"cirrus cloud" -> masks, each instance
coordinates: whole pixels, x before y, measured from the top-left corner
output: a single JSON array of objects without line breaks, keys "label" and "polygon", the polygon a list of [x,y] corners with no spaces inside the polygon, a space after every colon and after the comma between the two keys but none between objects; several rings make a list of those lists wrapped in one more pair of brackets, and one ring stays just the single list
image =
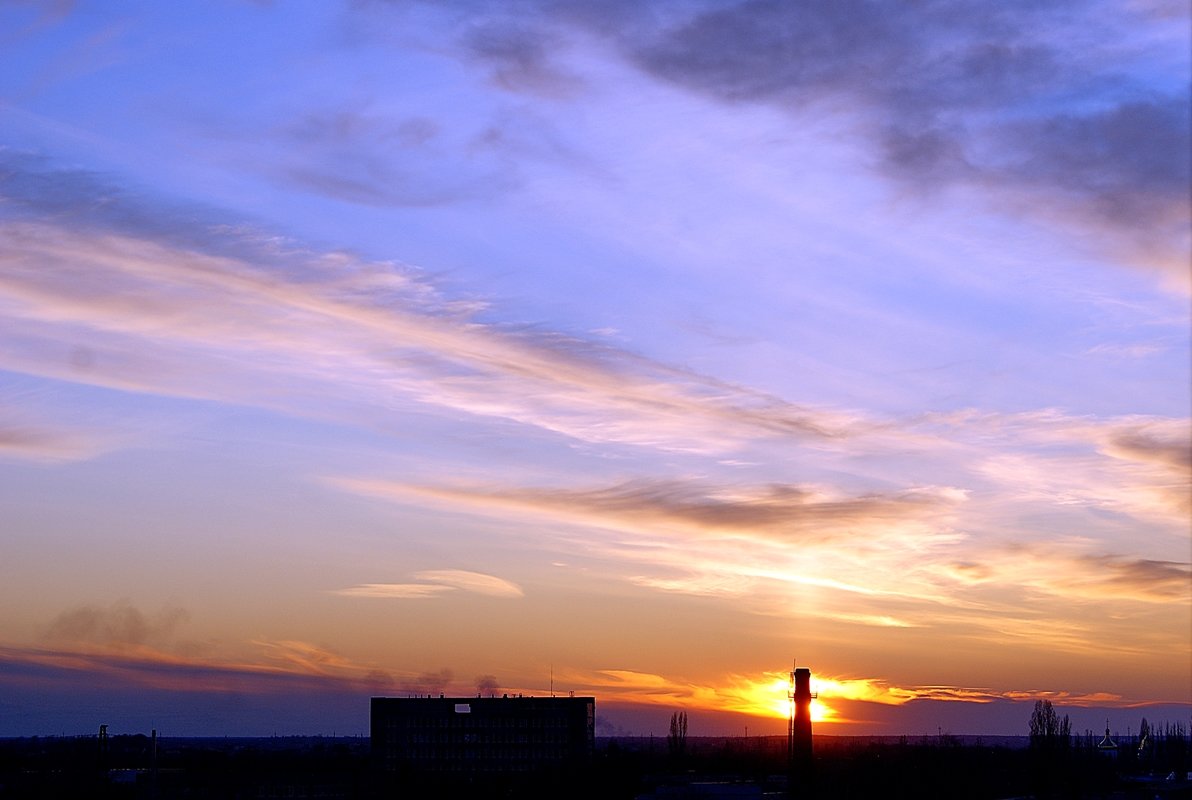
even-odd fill
[{"label": "cirrus cloud", "polygon": [[423,599],[437,596],[457,590],[493,597],[512,598],[525,596],[522,588],[513,582],[491,575],[471,571],[450,569],[446,570],[426,570],[415,573],[414,577],[423,583],[369,583],[332,591],[333,594],[349,597],[401,599]]}]

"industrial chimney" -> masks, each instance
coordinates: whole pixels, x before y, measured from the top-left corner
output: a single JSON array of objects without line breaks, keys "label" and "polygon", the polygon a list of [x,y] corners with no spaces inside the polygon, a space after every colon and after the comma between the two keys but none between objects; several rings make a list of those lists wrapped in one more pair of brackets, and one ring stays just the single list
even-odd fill
[{"label": "industrial chimney", "polygon": [[790,688],[788,695],[790,702],[790,713],[788,739],[789,777],[790,795],[796,797],[812,790],[813,779],[812,770],[812,736],[811,701],[817,696],[810,690],[811,672],[809,668],[797,668],[790,671]]}]

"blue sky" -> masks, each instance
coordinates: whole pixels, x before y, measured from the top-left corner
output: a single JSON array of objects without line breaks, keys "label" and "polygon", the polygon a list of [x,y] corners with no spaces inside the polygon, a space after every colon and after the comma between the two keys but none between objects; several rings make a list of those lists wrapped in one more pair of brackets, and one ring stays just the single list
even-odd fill
[{"label": "blue sky", "polygon": [[[14,3],[0,11],[0,351],[0,701],[17,734],[92,727],[99,676],[159,692],[130,727],[170,711],[180,733],[263,732],[248,711],[300,690],[326,699],[435,685],[467,695],[479,684],[542,692],[544,674],[606,701],[609,728],[645,730],[681,706],[706,715],[708,729],[736,730],[743,713],[782,730],[769,698],[793,656],[822,676],[823,726],[836,733],[919,732],[960,717],[973,733],[1015,733],[1014,710],[1045,696],[1087,715],[1187,714],[1192,603],[1189,578],[1189,16],[1182,4],[1149,2],[830,4],[752,2],[274,3],[80,4]],[[79,711],[38,717],[39,702],[58,693]]]}]

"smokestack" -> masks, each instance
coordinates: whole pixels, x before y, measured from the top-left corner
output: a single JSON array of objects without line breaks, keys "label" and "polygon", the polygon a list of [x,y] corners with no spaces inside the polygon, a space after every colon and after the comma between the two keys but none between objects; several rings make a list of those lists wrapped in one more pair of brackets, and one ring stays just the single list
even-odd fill
[{"label": "smokestack", "polygon": [[812,751],[812,736],[811,703],[813,696],[810,686],[811,672],[809,668],[800,668],[795,670],[793,674],[794,692],[794,716],[792,726],[792,749],[796,757],[810,759]]},{"label": "smokestack", "polygon": [[788,737],[789,779],[789,793],[792,798],[812,795],[814,780],[813,781],[811,702],[816,696],[810,689],[811,673],[810,668],[796,668],[790,674],[790,688],[788,695],[791,704]]}]

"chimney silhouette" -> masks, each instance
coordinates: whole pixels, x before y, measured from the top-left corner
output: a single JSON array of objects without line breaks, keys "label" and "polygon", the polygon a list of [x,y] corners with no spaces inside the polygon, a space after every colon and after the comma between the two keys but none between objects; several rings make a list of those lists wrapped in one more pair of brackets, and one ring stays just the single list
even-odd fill
[{"label": "chimney silhouette", "polygon": [[789,792],[791,797],[810,796],[814,783],[812,753],[812,735],[811,702],[816,696],[811,690],[811,672],[809,668],[795,668],[790,674],[790,688],[788,695],[791,704],[790,711],[788,739],[789,774]]}]

